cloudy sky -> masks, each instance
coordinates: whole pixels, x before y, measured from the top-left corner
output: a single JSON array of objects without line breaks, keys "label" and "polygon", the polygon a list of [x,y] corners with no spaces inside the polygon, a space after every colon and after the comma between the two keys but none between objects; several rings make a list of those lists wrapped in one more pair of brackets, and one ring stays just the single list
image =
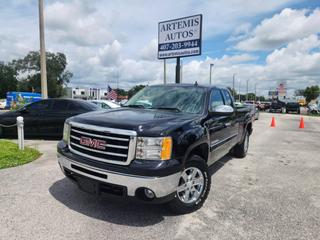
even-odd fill
[{"label": "cloudy sky", "polygon": [[[297,89],[313,84],[320,84],[320,0],[217,0],[213,1],[189,0],[172,1],[168,0],[157,1],[143,0],[116,0],[112,1],[94,0],[45,0],[45,30],[47,51],[66,53],[68,61],[68,69],[74,73],[72,81],[73,86],[105,87],[108,83],[112,87],[116,87],[118,82],[119,87],[127,89],[137,84],[148,84],[161,83],[163,79],[163,61],[157,60],[157,50],[158,22],[165,20],[202,13],[203,17],[203,45],[202,56],[183,58],[183,82],[190,83],[197,81],[204,84],[209,83],[209,64],[214,63],[212,80],[214,84],[231,87],[233,74],[236,74],[236,89],[240,85],[241,92],[246,92],[246,81],[249,80],[249,90],[253,91],[255,85],[259,94],[266,94],[268,90],[273,90],[280,83],[285,83],[290,93]],[[38,0],[0,0],[0,61],[7,61],[23,56],[29,51],[39,49],[38,17]],[[167,82],[174,82],[174,59],[167,62]]]}]

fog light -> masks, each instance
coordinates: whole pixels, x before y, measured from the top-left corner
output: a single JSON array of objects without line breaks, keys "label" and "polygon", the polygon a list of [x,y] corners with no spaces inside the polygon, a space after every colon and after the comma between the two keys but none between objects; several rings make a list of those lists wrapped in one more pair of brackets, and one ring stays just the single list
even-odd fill
[{"label": "fog light", "polygon": [[147,198],[152,199],[156,196],[155,195],[153,191],[149,189],[144,189],[144,193]]}]

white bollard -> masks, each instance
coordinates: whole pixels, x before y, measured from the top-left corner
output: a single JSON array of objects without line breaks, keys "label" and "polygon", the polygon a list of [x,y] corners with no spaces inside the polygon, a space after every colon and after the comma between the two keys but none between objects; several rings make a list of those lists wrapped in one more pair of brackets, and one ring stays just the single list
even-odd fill
[{"label": "white bollard", "polygon": [[24,124],[23,117],[19,116],[18,118],[17,116],[17,126],[18,138],[18,142],[19,148],[20,150],[24,150]]}]

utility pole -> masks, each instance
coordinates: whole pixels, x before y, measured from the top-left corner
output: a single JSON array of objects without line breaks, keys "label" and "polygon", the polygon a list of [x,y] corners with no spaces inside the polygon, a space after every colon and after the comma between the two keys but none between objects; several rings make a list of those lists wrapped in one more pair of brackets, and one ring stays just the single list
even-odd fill
[{"label": "utility pole", "polygon": [[44,37],[44,25],[43,0],[39,0],[39,23],[40,43],[40,61],[41,81],[41,92],[43,100],[48,98],[47,79],[46,62],[45,40]]},{"label": "utility pole", "polygon": [[177,57],[176,62],[176,84],[179,84],[180,82],[180,57]]},{"label": "utility pole", "polygon": [[215,65],[212,63],[210,63],[210,86],[212,83],[212,67]]},{"label": "utility pole", "polygon": [[241,102],[240,91],[240,79],[238,80],[239,82],[239,92],[238,90],[239,98],[239,102]]},{"label": "utility pole", "polygon": [[233,97],[235,100],[235,75],[236,75],[234,72],[233,77],[233,90],[232,88],[233,93]]},{"label": "utility pole", "polygon": [[166,59],[164,59],[164,84],[166,84]]},{"label": "utility pole", "polygon": [[246,91],[247,89],[246,94],[247,92],[246,97],[246,101],[248,101],[248,88],[249,78],[247,81],[246,89],[247,87]]},{"label": "utility pole", "polygon": [[256,93],[256,89],[257,83],[255,83],[255,104],[256,102],[257,97]]},{"label": "utility pole", "polygon": [[181,60],[180,73],[180,83],[183,83],[183,60]]}]

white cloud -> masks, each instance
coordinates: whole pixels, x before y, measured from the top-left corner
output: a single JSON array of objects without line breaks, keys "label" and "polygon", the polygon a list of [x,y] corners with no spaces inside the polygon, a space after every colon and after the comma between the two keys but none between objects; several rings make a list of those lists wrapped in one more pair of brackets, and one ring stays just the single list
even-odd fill
[{"label": "white cloud", "polygon": [[99,49],[98,54],[99,60],[100,58],[100,63],[104,66],[110,66],[119,64],[120,59],[120,55],[121,45],[117,40],[114,40],[110,45],[108,44],[103,47]]},{"label": "white cloud", "polygon": [[234,41],[239,41],[244,39],[247,38],[252,28],[252,24],[250,23],[246,23],[239,25],[234,31],[232,34],[232,35],[226,40],[231,42]]},{"label": "white cloud", "polygon": [[316,9],[311,11],[305,9],[297,10],[286,8],[279,13],[270,18],[263,20],[251,33],[250,37],[238,43],[236,46],[237,49],[248,51],[265,50],[271,50],[275,48],[280,47],[296,39],[302,38],[310,35],[311,34],[315,34],[320,32],[320,9]]},{"label": "white cloud", "polygon": [[[157,59],[157,23],[160,21],[194,14],[203,13],[203,40],[204,51],[212,53],[221,52],[223,56],[204,55],[198,58],[183,58],[183,82],[194,83],[194,80],[206,85],[209,81],[209,63],[214,62],[213,77],[214,84],[231,86],[232,76],[236,72],[236,79],[240,79],[243,88],[247,79],[250,79],[250,90],[256,81],[260,92],[273,87],[280,81],[287,81],[290,86],[299,87],[304,84],[314,83],[320,76],[318,39],[314,33],[319,32],[319,9],[305,10],[280,9],[297,0],[241,0],[229,0],[205,1],[191,0],[176,2],[166,0],[152,2],[145,0],[135,2],[131,1],[73,0],[51,0],[46,2],[45,14],[46,30],[46,46],[49,51],[65,53],[69,62],[68,67],[74,74],[71,85],[78,86],[105,87],[107,83],[114,87],[119,86],[127,89],[136,84],[159,83],[163,82],[163,62]],[[6,8],[0,7],[0,60],[8,60],[25,55],[29,51],[39,49],[37,3],[31,0],[18,0]],[[175,64],[173,60],[167,60],[167,82],[174,82]],[[255,27],[251,24],[258,18],[276,11],[280,13],[266,19]],[[251,54],[250,50],[267,49],[271,52],[267,57]],[[225,46],[217,48],[214,41],[224,41],[219,37],[231,34]],[[239,52],[226,50],[238,41]],[[19,11],[23,5],[23,12]]]},{"label": "white cloud", "polygon": [[244,64],[244,61],[254,59],[254,56],[245,54],[241,55],[228,56],[226,55],[221,58],[213,59],[209,58],[203,61],[192,61],[184,66],[184,82],[188,82],[193,83],[195,79],[204,84],[209,82],[209,64],[214,62],[213,77],[213,82],[218,85],[231,86],[233,73],[236,73],[236,79],[241,79],[242,91],[245,92],[245,84],[248,79],[250,83],[249,90],[253,92],[254,84],[257,83],[258,93],[265,93],[269,90],[273,89],[280,83],[286,83],[288,88],[304,88],[309,85],[316,84],[320,84],[320,38],[316,35],[310,35],[308,37],[291,42],[288,46],[275,50],[266,57],[266,63],[262,65],[251,63]]},{"label": "white cloud", "polygon": [[320,65],[320,38],[316,35],[311,35],[305,38],[294,41],[288,44],[288,46],[275,51],[270,54],[266,59],[266,66],[268,71],[272,73],[276,77],[289,81],[295,85],[300,82],[301,84],[305,84],[305,80],[315,83],[317,80],[320,81],[320,71],[319,73]]},{"label": "white cloud", "polygon": [[258,59],[259,57],[254,55],[248,54],[244,53],[246,54],[240,54],[231,56],[227,55],[223,55],[221,58],[213,60],[214,61],[216,66],[223,66],[230,65],[238,63],[244,63],[254,61]]},{"label": "white cloud", "polygon": [[141,59],[146,60],[151,60],[151,61],[157,58],[158,42],[157,38],[150,41],[150,42],[147,46],[143,47],[140,54]]},{"label": "white cloud", "polygon": [[55,2],[47,6],[45,10],[46,18],[45,17],[46,25],[50,37],[54,38],[58,41],[73,43],[82,46],[94,46],[106,44],[113,40],[113,36],[111,32],[107,30],[102,19],[97,15],[97,11],[93,2],[86,1],[74,0],[75,1],[63,2]]}]

